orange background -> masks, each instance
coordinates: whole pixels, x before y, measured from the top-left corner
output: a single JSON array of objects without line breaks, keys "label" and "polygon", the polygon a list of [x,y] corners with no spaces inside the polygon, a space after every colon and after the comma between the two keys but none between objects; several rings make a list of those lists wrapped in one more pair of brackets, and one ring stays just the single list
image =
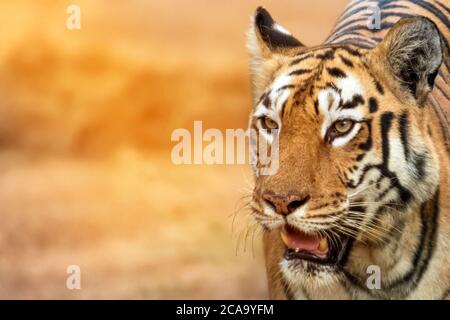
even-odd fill
[{"label": "orange background", "polygon": [[[170,158],[172,131],[177,128],[193,129],[193,120],[203,120],[203,128],[245,128],[251,105],[245,38],[250,16],[258,5],[264,5],[280,23],[307,45],[319,44],[326,36],[348,0],[292,1],[187,1],[163,0],[91,1],[17,0],[0,2],[0,298],[59,298],[68,299],[91,298],[159,299],[170,298],[266,298],[267,294],[259,233],[249,218],[245,205],[251,190],[251,172],[248,166],[202,165],[172,165]],[[66,267],[79,264],[81,271],[81,290],[67,290],[66,285]],[[67,6],[76,3],[81,9],[81,30],[66,29]]]}]

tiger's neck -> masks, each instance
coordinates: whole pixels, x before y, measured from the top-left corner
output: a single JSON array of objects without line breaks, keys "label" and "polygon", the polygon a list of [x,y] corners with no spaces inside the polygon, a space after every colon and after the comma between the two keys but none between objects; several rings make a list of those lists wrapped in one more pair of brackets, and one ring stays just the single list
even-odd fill
[{"label": "tiger's neck", "polygon": [[[439,228],[440,202],[440,190],[438,189],[430,200],[411,208],[405,212],[397,214],[396,222],[389,232],[389,240],[380,244],[370,246],[359,243],[354,246],[348,265],[343,270],[345,277],[342,284],[350,290],[350,294],[358,298],[395,299],[403,299],[411,297],[423,280],[430,281],[430,275],[427,271],[432,267],[430,261],[437,248],[436,243]],[[377,286],[377,277],[379,277],[379,285]],[[442,295],[440,291],[433,294]],[[427,298],[437,298],[431,296]]]}]

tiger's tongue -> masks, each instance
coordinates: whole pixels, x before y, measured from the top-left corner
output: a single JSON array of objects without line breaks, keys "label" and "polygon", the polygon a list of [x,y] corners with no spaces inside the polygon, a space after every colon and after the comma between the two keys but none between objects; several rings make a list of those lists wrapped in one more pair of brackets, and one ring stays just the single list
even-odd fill
[{"label": "tiger's tongue", "polygon": [[286,226],[281,234],[282,239],[286,246],[290,249],[297,249],[309,251],[314,251],[318,250],[320,243],[320,238],[315,235],[308,235],[304,233],[289,226]]}]

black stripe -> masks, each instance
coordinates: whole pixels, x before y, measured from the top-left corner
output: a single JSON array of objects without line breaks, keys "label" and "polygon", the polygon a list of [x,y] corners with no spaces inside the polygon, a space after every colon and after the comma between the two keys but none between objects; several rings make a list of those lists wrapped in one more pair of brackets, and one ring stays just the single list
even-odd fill
[{"label": "black stripe", "polygon": [[447,100],[450,100],[450,96],[448,96],[445,90],[438,85],[436,83],[435,87],[439,89],[439,90],[444,96]]},{"label": "black stripe", "polygon": [[358,161],[359,162],[364,158],[365,154],[366,153],[361,153],[363,154],[358,154],[356,158],[355,157],[355,161]]},{"label": "black stripe", "polygon": [[339,56],[343,63],[349,67],[353,68],[354,66],[352,62],[348,59],[341,55],[339,55]]},{"label": "black stripe", "polygon": [[327,70],[330,75],[334,77],[341,78],[347,77],[344,71],[338,68],[334,67],[327,67]]},{"label": "black stripe", "polygon": [[437,4],[444,10],[449,14],[450,14],[450,8],[448,7],[444,4],[439,1],[436,1]]},{"label": "black stripe", "polygon": [[257,103],[255,104],[258,105],[267,97],[268,93],[266,92],[262,94],[259,99]]},{"label": "black stripe", "polygon": [[330,60],[334,59],[334,48],[331,48],[333,49],[327,51],[324,53],[317,54],[315,57],[318,59],[326,60]]},{"label": "black stripe", "polygon": [[398,120],[399,124],[399,127],[400,137],[404,152],[405,160],[408,161],[410,152],[408,137],[409,127],[408,112],[404,111],[400,116]]},{"label": "black stripe", "polygon": [[346,249],[339,262],[339,266],[342,267],[343,267],[347,264],[350,254],[350,253],[352,250],[354,242],[354,239],[349,237],[348,242],[346,246]]},{"label": "black stripe", "polygon": [[370,98],[369,99],[369,112],[372,113],[376,112],[378,109],[378,103],[376,98],[372,97]]},{"label": "black stripe", "polygon": [[[445,47],[448,55],[450,56],[450,46],[446,38],[445,37],[441,37],[441,38],[444,42]],[[450,59],[445,59],[444,62],[444,64],[447,69],[450,73]]]},{"label": "black stripe", "polygon": [[428,251],[427,255],[425,259],[426,264],[422,265],[422,268],[420,269],[416,283],[420,283],[419,282],[423,275],[427,270],[430,260],[431,260],[436,249],[439,225],[440,203],[440,189],[438,189],[434,197],[434,201],[433,206],[431,209],[431,215],[429,223],[430,233],[428,239]]},{"label": "black stripe", "polygon": [[289,73],[289,76],[293,76],[305,74],[309,73],[313,70],[309,69],[297,69],[299,70],[295,70]]},{"label": "black stripe", "polygon": [[267,109],[269,109],[271,105],[271,101],[268,95],[267,94],[264,98],[264,101],[263,99],[262,103]]},{"label": "black stripe", "polygon": [[297,58],[290,63],[290,66],[296,65],[296,64],[300,63],[300,62],[310,58],[314,56],[314,54],[312,53],[308,53],[310,54],[307,54],[298,58]]},{"label": "black stripe", "polygon": [[365,103],[365,101],[361,95],[357,94],[352,97],[352,100],[345,102],[347,103],[342,103],[341,101],[340,109],[351,109],[356,107],[360,105]]},{"label": "black stripe", "polygon": [[389,140],[388,133],[391,127],[392,121],[394,117],[393,113],[391,112],[385,112],[387,113],[383,113],[380,119],[381,129],[382,147],[382,151],[383,163],[386,167],[388,166],[389,156],[390,155]]},{"label": "black stripe", "polygon": [[384,89],[383,87],[378,80],[376,80],[372,75],[377,91],[382,95],[384,95]]},{"label": "black stripe", "polygon": [[[370,119],[365,121],[366,124],[368,129],[368,136],[366,142],[360,144],[359,147],[362,151],[363,150],[367,151],[371,149],[373,144],[372,139],[372,119]],[[364,157],[365,153],[357,156],[357,161],[360,161]]]},{"label": "black stripe", "polygon": [[286,107],[287,104],[289,99],[286,99],[283,103],[281,109],[281,118],[283,119],[285,115]]},{"label": "black stripe", "polygon": [[412,163],[414,166],[415,172],[414,172],[416,177],[419,181],[423,179],[425,175],[425,166],[427,157],[427,153],[426,152],[421,154],[416,152],[413,152]]},{"label": "black stripe", "polygon": [[[379,194],[378,195],[375,200],[375,202],[381,202],[385,197],[394,187],[391,183],[388,187]],[[376,216],[378,216],[380,213],[381,212],[377,212]],[[384,208],[386,207],[381,207],[377,209]]]},{"label": "black stripe", "polygon": [[360,52],[356,49],[354,49],[348,46],[342,46],[341,49],[342,49],[348,53],[353,56],[360,57],[362,56],[361,52]]},{"label": "black stripe", "polygon": [[285,85],[277,89],[277,93],[278,92],[288,89],[292,89],[296,87],[295,85],[289,84],[290,85]]}]

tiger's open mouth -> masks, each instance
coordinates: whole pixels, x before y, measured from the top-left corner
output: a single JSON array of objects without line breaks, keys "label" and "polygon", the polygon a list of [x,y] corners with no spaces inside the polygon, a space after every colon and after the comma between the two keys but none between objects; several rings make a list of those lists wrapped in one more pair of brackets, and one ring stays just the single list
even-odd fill
[{"label": "tiger's open mouth", "polygon": [[298,259],[312,262],[323,265],[339,265],[348,252],[350,238],[345,236],[341,236],[330,241],[330,239],[321,236],[317,234],[308,234],[290,225],[285,225],[281,230],[281,238],[286,247],[286,251],[284,256],[286,260],[293,260]]}]

